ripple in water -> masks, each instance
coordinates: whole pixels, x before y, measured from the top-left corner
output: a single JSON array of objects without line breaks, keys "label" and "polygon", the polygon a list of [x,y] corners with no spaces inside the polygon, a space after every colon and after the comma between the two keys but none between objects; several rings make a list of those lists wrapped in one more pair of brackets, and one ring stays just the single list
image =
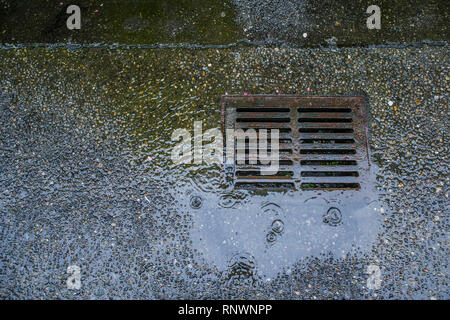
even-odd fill
[{"label": "ripple in water", "polygon": [[271,231],[267,234],[266,239],[269,244],[270,244],[274,243],[277,239],[277,234],[273,231]]},{"label": "ripple in water", "polygon": [[272,223],[266,236],[266,240],[268,245],[270,246],[274,244],[279,238],[283,232],[284,228],[284,222],[280,219],[275,219]]},{"label": "ripple in water", "polygon": [[275,219],[272,224],[272,228],[273,232],[280,234],[283,232],[284,228],[284,222],[282,220],[278,219]]},{"label": "ripple in water", "polygon": [[194,168],[190,173],[190,180],[192,185],[197,189],[203,192],[214,192],[221,189],[220,188],[222,181],[219,170],[216,166],[210,166],[210,167],[198,169]]},{"label": "ripple in water", "polygon": [[219,198],[218,206],[222,208],[235,208],[239,206],[240,205],[244,204],[247,195],[246,193],[237,191],[238,192],[230,192],[221,194]]},{"label": "ripple in water", "polygon": [[244,283],[253,284],[257,281],[256,262],[254,256],[247,252],[239,253],[232,256],[228,263],[228,265],[223,277],[230,284],[240,284]]},{"label": "ripple in water", "polygon": [[278,204],[270,202],[264,202],[261,207],[261,211],[265,214],[267,214],[277,216],[281,214],[282,214],[283,210],[282,209]]}]

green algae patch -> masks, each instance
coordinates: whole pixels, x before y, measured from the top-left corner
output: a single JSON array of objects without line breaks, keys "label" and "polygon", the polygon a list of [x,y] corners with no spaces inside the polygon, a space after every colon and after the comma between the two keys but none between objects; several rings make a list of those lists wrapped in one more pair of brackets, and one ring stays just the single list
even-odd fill
[{"label": "green algae patch", "polygon": [[59,1],[39,0],[31,2],[9,1],[0,1],[0,43],[48,43],[69,42],[82,44],[103,42],[108,43],[138,44],[177,43],[216,44],[231,43],[243,38],[236,24],[234,7],[226,1],[200,0],[129,1],[97,1],[87,0],[71,1],[71,3],[79,6],[81,10],[81,30],[69,30],[65,24],[69,16],[66,12],[68,4]]}]

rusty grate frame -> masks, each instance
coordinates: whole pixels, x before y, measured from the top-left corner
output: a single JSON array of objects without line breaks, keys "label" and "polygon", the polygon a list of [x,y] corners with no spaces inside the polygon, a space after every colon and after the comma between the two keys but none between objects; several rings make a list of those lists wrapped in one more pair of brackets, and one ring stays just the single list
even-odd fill
[{"label": "rusty grate frame", "polygon": [[235,186],[243,186],[269,188],[276,187],[289,187],[306,191],[313,190],[360,190],[368,179],[370,166],[368,148],[368,127],[365,100],[364,96],[310,96],[288,95],[223,95],[222,100],[222,113],[221,126],[225,141],[225,129],[229,128],[280,129],[280,170],[278,174],[273,176],[261,176],[256,174],[261,165],[234,165],[233,177]]}]

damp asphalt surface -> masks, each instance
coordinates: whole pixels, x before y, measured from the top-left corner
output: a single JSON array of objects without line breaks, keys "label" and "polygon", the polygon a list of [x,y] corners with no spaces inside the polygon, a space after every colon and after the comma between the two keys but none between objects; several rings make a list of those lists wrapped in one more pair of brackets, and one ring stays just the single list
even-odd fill
[{"label": "damp asphalt surface", "polygon": [[[39,46],[34,43],[54,43],[37,39],[9,45],[4,39],[0,55],[0,292],[1,299],[420,299],[449,299],[448,244],[448,118],[449,64],[447,38],[442,33],[439,38],[406,39],[397,45],[369,47],[370,41],[358,46],[299,47],[288,43],[238,44],[193,49],[190,45],[167,48],[151,48],[104,44],[79,46],[60,44]],[[298,201],[299,191],[257,193],[251,190],[230,188],[224,181],[222,168],[215,165],[176,165],[169,159],[176,142],[170,140],[174,129],[185,128],[192,133],[194,121],[203,121],[203,130],[220,127],[220,97],[224,94],[271,94],[278,91],[283,94],[316,95],[365,95],[368,104],[371,170],[370,189],[352,211],[344,210],[349,201],[344,192],[331,199],[321,193],[305,201]],[[235,11],[235,33],[253,41],[239,15],[245,12],[246,1],[229,6]],[[67,285],[69,265],[80,267],[81,286],[78,290]],[[329,207],[342,208],[342,217],[333,223],[323,217]],[[131,25],[145,28],[145,21]]]}]

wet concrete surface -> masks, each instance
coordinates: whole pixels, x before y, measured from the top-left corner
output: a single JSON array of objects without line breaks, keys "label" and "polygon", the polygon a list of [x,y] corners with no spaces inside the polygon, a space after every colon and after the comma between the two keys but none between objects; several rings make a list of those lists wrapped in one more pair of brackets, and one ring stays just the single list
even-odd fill
[{"label": "wet concrete surface", "polygon": [[[266,0],[248,1],[235,0],[237,15],[236,19],[244,28],[244,32],[246,39],[276,43],[283,42],[302,47],[309,46],[351,46],[378,45],[394,43],[402,44],[426,41],[440,41],[449,39],[448,26],[449,2],[429,0],[425,1],[392,1],[388,0],[376,1],[358,1],[346,0],[342,1],[324,0],[295,0],[291,1],[277,0],[264,1]],[[366,19],[371,15],[366,13],[367,9],[371,5],[376,5],[380,7],[381,13],[381,30],[367,30]]]},{"label": "wet concrete surface", "polygon": [[[74,0],[69,3],[79,5],[82,15],[82,30],[67,30],[66,25],[68,1],[43,0],[25,1],[0,0],[0,43],[5,44],[44,43],[68,43],[175,44],[225,45],[241,41],[248,41],[258,43],[280,44],[284,43],[299,47],[375,45],[449,41],[450,35],[448,31],[450,6],[449,1],[429,0],[420,1],[402,0],[355,1],[351,0],[238,0],[226,1],[204,0],[161,0],[157,1],[135,0],[131,1],[109,0]],[[366,25],[367,9],[373,3],[381,8],[381,30],[368,30]]]},{"label": "wet concrete surface", "polygon": [[[397,48],[298,49],[237,46],[229,49],[136,49],[99,47],[95,48],[28,48],[0,50],[2,65],[0,72],[0,238],[0,296],[4,299],[31,298],[96,299],[227,298],[331,299],[448,299],[448,174],[447,114],[449,81],[447,44],[439,47]],[[325,225],[321,210],[295,202],[295,193],[271,192],[259,195],[246,190],[231,190],[223,185],[223,171],[216,165],[174,165],[169,157],[175,143],[170,140],[173,130],[180,127],[192,130],[194,121],[203,120],[203,128],[218,128],[220,123],[220,96],[226,93],[273,93],[277,90],[284,94],[309,94],[330,95],[362,93],[368,98],[370,115],[370,151],[375,189],[372,199],[364,203],[363,219],[350,221],[343,211],[341,224]],[[69,290],[66,284],[70,264],[81,268],[81,289]],[[379,268],[380,282],[374,287],[372,270]],[[190,203],[193,196],[202,200]]]},{"label": "wet concrete surface", "polygon": [[[243,35],[235,21],[235,15],[234,6],[227,1],[203,0],[167,0],[157,1],[135,0],[130,1],[110,0],[97,1],[93,0],[58,1],[40,0],[30,2],[2,0],[0,4],[0,42],[17,44],[26,43],[102,43],[148,44],[163,43],[188,43],[215,44],[230,43],[242,38]],[[82,26],[80,30],[67,30],[66,21],[69,16],[66,12],[68,5],[78,5],[81,10],[81,19]],[[26,16],[27,23],[21,23]]]}]

